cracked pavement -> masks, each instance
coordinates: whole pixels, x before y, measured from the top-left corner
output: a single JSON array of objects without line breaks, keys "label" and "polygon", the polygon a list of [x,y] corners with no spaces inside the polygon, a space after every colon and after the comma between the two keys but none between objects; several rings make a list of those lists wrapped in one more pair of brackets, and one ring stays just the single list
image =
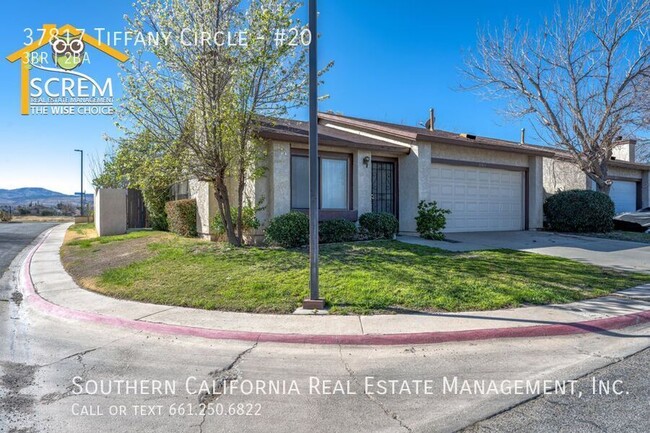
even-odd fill
[{"label": "cracked pavement", "polygon": [[[445,432],[468,428],[472,431],[636,431],[650,431],[647,418],[649,351],[634,354],[650,346],[650,325],[605,333],[546,338],[492,340],[415,346],[327,346],[210,340],[193,337],[160,335],[50,317],[30,308],[28,299],[18,301],[11,294],[20,290],[20,253],[0,280],[0,316],[3,343],[0,347],[0,432],[110,432],[114,431],[241,432]],[[579,388],[585,389],[592,374],[598,377],[623,380],[623,389],[630,393],[612,398],[588,395],[581,398],[565,395],[476,395],[452,393],[443,394],[441,384],[444,378],[495,380],[578,379]],[[367,381],[389,380],[412,383],[423,378],[434,383],[432,394],[418,394],[365,392]],[[116,392],[116,383],[158,381],[177,384],[173,393]],[[280,384],[295,381],[300,393],[243,393],[245,381]],[[251,405],[253,414],[228,414],[228,409]],[[221,414],[199,409],[201,403],[225,410]],[[107,393],[101,392],[101,383],[114,386]],[[110,414],[110,409],[124,407],[124,413]],[[34,227],[33,237],[44,228]],[[230,387],[239,382],[238,393]]]}]

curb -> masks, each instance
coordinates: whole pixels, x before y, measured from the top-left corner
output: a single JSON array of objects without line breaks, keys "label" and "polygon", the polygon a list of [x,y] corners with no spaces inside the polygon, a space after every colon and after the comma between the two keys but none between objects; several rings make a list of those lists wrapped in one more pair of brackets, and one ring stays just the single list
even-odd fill
[{"label": "curb", "polygon": [[606,334],[610,331],[650,322],[650,310],[631,314],[587,321],[518,327],[455,331],[390,334],[338,335],[303,334],[291,334],[221,330],[142,321],[115,317],[68,308],[50,302],[41,297],[35,289],[31,275],[31,263],[33,257],[53,229],[49,229],[44,234],[38,244],[34,246],[24,261],[22,272],[24,279],[25,297],[32,306],[45,313],[62,318],[167,335],[191,336],[212,339],[301,344],[376,345],[397,345],[430,344],[509,338],[522,338],[545,337],[592,333]]}]

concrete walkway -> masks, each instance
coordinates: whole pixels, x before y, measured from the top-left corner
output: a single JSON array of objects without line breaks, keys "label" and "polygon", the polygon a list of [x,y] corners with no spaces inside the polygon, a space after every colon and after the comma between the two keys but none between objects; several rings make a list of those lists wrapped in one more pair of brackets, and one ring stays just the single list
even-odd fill
[{"label": "concrete walkway", "polygon": [[397,239],[409,243],[424,245],[459,252],[475,250],[498,249],[510,249],[566,258],[603,267],[625,271],[650,273],[650,244],[573,235],[569,235],[537,231],[516,231],[514,232],[486,232],[464,233],[451,233],[447,235],[449,242],[441,241],[429,241],[413,236],[401,236]]},{"label": "concrete walkway", "polygon": [[51,307],[47,311],[72,311],[74,317],[114,318],[121,323],[163,324],[175,329],[186,327],[222,331],[320,336],[348,336],[387,335],[499,330],[560,325],[639,314],[650,321],[650,284],[616,293],[606,297],[563,305],[535,306],[512,309],[482,312],[380,315],[368,316],[277,315],[224,312],[158,305],[115,299],[80,288],[65,271],[60,260],[59,251],[68,225],[60,225],[43,235],[43,239],[25,266],[26,278],[30,275],[35,293],[27,293],[28,297],[32,295]]}]

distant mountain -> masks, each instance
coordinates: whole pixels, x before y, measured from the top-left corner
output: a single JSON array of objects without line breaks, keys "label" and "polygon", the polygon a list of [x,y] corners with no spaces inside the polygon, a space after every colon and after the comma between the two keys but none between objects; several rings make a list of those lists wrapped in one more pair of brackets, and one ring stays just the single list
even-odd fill
[{"label": "distant mountain", "polygon": [[[60,202],[69,203],[79,203],[79,196],[68,195],[43,188],[19,188],[10,190],[4,189],[0,189],[0,205],[10,205],[14,206],[21,205],[26,205],[37,202],[47,206],[53,206]],[[93,194],[85,194],[85,201],[92,202],[93,198]]]}]

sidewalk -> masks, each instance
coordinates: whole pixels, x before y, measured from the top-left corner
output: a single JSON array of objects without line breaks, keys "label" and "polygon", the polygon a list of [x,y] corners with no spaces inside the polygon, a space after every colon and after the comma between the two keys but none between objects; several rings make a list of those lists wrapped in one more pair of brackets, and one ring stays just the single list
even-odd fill
[{"label": "sidewalk", "polygon": [[305,342],[355,344],[412,344],[422,342],[453,341],[521,336],[558,335],[587,332],[601,332],[650,321],[650,284],[630,289],[602,298],[561,305],[536,306],[494,311],[455,313],[435,313],[359,316],[313,315],[277,315],[224,312],[158,305],[115,299],[81,289],[64,270],[60,260],[59,251],[68,225],[59,225],[43,235],[41,243],[35,247],[25,264],[25,293],[28,303],[48,313],[75,320],[87,320],[160,332],[219,338],[289,342]]}]

